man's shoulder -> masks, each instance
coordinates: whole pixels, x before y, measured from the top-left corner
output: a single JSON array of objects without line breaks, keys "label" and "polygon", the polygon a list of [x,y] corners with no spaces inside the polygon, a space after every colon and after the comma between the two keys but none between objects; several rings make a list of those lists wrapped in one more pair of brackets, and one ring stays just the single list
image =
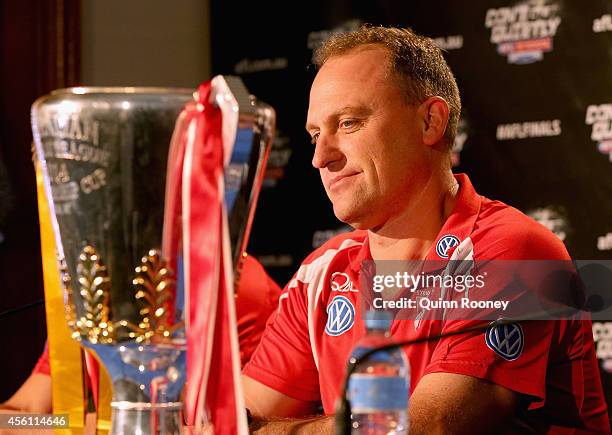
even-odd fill
[{"label": "man's shoulder", "polygon": [[489,258],[501,258],[510,260],[527,259],[549,259],[562,260],[569,259],[569,255],[562,241],[548,229],[517,209],[500,201],[484,198],[481,209],[475,224],[472,238],[477,251]]},{"label": "man's shoulder", "polygon": [[311,286],[317,284],[323,279],[332,263],[337,267],[344,268],[348,267],[353,260],[352,256],[361,249],[368,233],[365,231],[356,230],[348,233],[341,234],[332,238],[315,250],[303,261],[293,277],[288,284],[288,288],[295,288],[299,283]]},{"label": "man's shoulder", "polygon": [[319,287],[324,280],[329,269],[332,264],[336,267],[345,268],[350,266],[352,260],[350,255],[360,250],[367,236],[367,232],[358,230],[344,233],[332,238],[316,249],[304,260],[287,285],[287,289],[299,288],[308,289],[314,289]]}]

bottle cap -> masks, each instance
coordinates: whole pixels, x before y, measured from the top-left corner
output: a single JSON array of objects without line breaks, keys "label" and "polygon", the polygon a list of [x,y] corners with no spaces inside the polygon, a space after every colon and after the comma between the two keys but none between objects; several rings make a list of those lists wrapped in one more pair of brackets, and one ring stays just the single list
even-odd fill
[{"label": "bottle cap", "polygon": [[376,330],[389,330],[393,319],[393,317],[391,313],[387,311],[371,309],[366,312],[366,317],[365,324],[367,329]]}]

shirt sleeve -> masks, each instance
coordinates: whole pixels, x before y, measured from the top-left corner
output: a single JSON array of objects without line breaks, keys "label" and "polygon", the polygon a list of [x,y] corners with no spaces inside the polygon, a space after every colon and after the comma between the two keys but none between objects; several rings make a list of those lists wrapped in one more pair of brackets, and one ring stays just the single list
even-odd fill
[{"label": "shirt sleeve", "polygon": [[283,291],[279,299],[278,310],[273,314],[258,346],[250,361],[243,370],[243,374],[281,393],[298,400],[307,401],[315,401],[320,400],[317,368],[314,362],[308,331],[307,308],[307,298],[300,282],[294,278]]},{"label": "shirt sleeve", "polygon": [[[560,333],[559,328],[565,328],[567,320],[552,320],[543,314],[539,320],[522,321],[505,324],[497,324],[487,329],[441,338],[423,374],[442,372],[462,374],[486,380],[527,396],[531,399],[531,409],[543,406],[547,388],[546,381],[551,359],[555,354]],[[479,249],[473,253],[475,258],[486,259],[489,274],[486,279],[491,284],[473,292],[484,291],[483,300],[509,300],[516,309],[508,316],[501,313],[501,317],[524,318],[542,311],[541,298],[541,278],[547,267],[568,263],[570,259],[564,246],[558,238],[535,222],[521,222],[520,226],[509,228],[498,228],[478,237],[474,244]],[[442,334],[454,331],[459,331],[484,322],[467,317],[446,321],[442,327]],[[494,317],[482,317],[491,320],[499,317]]]},{"label": "shirt sleeve", "polygon": [[[428,365],[425,369],[424,374],[440,372],[462,374],[486,380],[514,391],[531,397],[535,405],[542,404],[546,395],[546,374],[554,322],[550,321],[531,321],[498,326],[486,330],[446,337],[440,340]],[[467,321],[448,321],[443,328],[443,333],[464,329],[476,323]],[[487,339],[487,334],[498,338]]]}]

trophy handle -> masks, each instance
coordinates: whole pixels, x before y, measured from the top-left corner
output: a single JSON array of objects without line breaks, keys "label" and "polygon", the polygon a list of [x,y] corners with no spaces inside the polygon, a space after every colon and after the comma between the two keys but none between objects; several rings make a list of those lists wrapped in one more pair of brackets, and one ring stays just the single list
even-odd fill
[{"label": "trophy handle", "polygon": [[237,121],[232,113],[224,113],[224,123],[228,122],[230,128],[235,127],[235,134],[227,132],[224,124],[224,140],[233,140],[229,161],[226,160],[225,177],[225,200],[228,213],[229,227],[235,282],[235,288],[237,287],[258,199],[272,142],[274,137],[276,116],[273,108],[250,95],[241,79],[236,76],[218,76],[213,79],[213,86],[217,88],[213,97],[222,111],[226,110],[225,100],[230,99],[233,111],[238,113]]}]

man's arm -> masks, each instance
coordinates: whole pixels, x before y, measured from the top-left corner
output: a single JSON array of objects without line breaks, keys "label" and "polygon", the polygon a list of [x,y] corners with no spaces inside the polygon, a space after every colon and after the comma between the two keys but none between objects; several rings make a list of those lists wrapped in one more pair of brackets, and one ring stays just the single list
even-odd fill
[{"label": "man's arm", "polygon": [[258,435],[284,435],[288,434],[295,435],[310,435],[314,434],[321,435],[333,435],[334,431],[334,421],[333,416],[320,416],[316,417],[297,419],[287,419],[265,420],[255,419],[249,427],[251,433]]},{"label": "man's arm", "polygon": [[316,403],[297,400],[279,392],[253,379],[243,375],[242,382],[246,406],[254,417],[254,422],[249,426],[252,432],[258,434],[308,434],[312,433],[323,434],[333,434],[333,416],[323,417],[319,416],[296,419],[290,417],[301,417],[314,414],[316,410]]},{"label": "man's arm", "polygon": [[297,400],[279,392],[247,376],[242,375],[242,383],[245,401],[246,406],[254,417],[263,418],[274,418],[301,417],[314,414],[316,410],[316,403]]},{"label": "man's arm", "polygon": [[0,409],[11,410],[17,412],[46,413],[50,413],[52,408],[51,376],[39,373],[32,373],[29,377],[15,393],[5,402],[0,405]]},{"label": "man's arm", "polygon": [[521,395],[506,388],[475,377],[450,373],[429,373],[422,378],[410,398],[409,412],[410,434],[451,434],[508,433],[510,422],[519,410],[521,403]]},{"label": "man's arm", "polygon": [[[24,413],[47,414],[52,413],[51,386],[51,378],[49,375],[40,373],[32,373],[16,392],[5,402],[0,404],[0,414],[19,414]],[[44,435],[53,435],[54,429],[18,429],[0,428],[0,435],[21,435],[26,433]]]},{"label": "man's arm", "polygon": [[[474,377],[449,373],[431,373],[422,378],[410,399],[409,412],[410,434],[469,434],[498,432],[508,433],[511,421],[520,407],[520,395],[506,388]],[[306,418],[298,420],[260,420],[264,418],[295,417],[310,415],[314,412],[314,403],[299,401],[270,388],[250,378],[243,376],[243,384],[246,405],[256,419],[252,429],[271,434],[292,432],[298,434],[302,430],[306,433],[333,433],[333,420],[331,416],[326,417]]]}]

